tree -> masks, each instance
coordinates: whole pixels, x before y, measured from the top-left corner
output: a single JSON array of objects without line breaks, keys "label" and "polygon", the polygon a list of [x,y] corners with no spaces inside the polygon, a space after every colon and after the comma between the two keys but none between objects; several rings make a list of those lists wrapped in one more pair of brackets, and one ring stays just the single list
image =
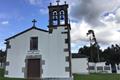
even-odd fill
[{"label": "tree", "polygon": [[[93,46],[88,47],[88,46],[81,47],[78,52],[78,54],[82,55],[81,54],[88,56],[86,57],[88,57],[88,61],[91,62],[98,62],[97,53],[97,49],[98,51],[99,49],[100,58],[101,56],[102,51],[99,47],[98,50],[97,47],[93,45]],[[91,52],[91,47],[92,49],[92,55]],[[99,59],[102,60],[102,58]]]},{"label": "tree", "polygon": [[93,30],[88,30],[87,36],[89,36],[90,44],[90,61],[93,62],[100,62],[100,55],[99,50],[99,46],[96,39],[95,34]]},{"label": "tree", "polygon": [[116,43],[115,47],[114,45],[111,45],[111,47],[109,47],[103,51],[103,56],[105,60],[107,63],[107,64],[116,65],[114,64],[119,64],[120,62],[120,48]]},{"label": "tree", "polygon": [[6,60],[6,53],[4,51],[0,50],[0,60],[1,66],[3,66],[3,62],[4,64]]}]

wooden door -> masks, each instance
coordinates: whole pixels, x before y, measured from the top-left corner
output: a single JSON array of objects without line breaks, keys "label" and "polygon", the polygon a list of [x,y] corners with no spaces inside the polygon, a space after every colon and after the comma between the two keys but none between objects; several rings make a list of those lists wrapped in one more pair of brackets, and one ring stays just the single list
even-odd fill
[{"label": "wooden door", "polygon": [[31,79],[35,80],[40,79],[41,75],[40,77],[40,59],[28,59],[27,66],[27,78],[30,80],[30,79],[33,80]]}]

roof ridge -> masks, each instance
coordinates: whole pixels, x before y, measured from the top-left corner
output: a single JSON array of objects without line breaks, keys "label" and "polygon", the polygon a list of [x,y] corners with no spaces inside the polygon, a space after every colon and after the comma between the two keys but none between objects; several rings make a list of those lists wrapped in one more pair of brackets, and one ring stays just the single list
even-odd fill
[{"label": "roof ridge", "polygon": [[30,30],[34,29],[39,30],[45,32],[50,32],[48,31],[40,28],[34,27],[30,27],[32,28],[29,28],[21,32],[17,33],[17,34],[10,37],[4,40],[7,41],[20,35]]}]

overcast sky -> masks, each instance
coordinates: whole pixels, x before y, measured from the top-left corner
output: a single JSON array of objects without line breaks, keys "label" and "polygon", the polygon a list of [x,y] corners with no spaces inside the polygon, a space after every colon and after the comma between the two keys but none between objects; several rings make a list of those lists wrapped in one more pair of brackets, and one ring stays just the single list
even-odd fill
[{"label": "overcast sky", "polygon": [[[112,44],[120,44],[120,0],[66,0],[69,5],[69,17],[71,21],[71,30],[72,48],[72,52],[77,52],[79,48],[85,45],[88,45],[89,47],[89,40],[87,36],[86,35],[89,29],[93,29],[95,33],[97,40],[102,49],[103,49],[111,45]],[[30,28],[32,25],[32,19],[36,19],[37,21],[37,27],[44,29],[47,29],[48,21],[48,11],[47,7],[51,1],[54,4],[56,4],[56,0],[0,0],[0,48],[5,49],[4,43],[4,39],[5,39],[28,28]],[[61,0],[61,4],[64,4],[64,0]]]}]

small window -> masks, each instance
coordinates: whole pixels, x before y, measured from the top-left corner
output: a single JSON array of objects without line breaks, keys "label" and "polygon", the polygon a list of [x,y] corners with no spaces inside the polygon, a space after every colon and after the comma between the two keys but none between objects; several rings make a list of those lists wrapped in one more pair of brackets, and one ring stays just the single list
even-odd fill
[{"label": "small window", "polygon": [[57,20],[58,19],[57,14],[57,12],[55,10],[53,13],[53,20]]},{"label": "small window", "polygon": [[9,40],[6,44],[8,45],[6,45],[9,50],[11,47]]},{"label": "small window", "polygon": [[65,15],[63,10],[61,10],[60,13],[60,19],[63,20],[65,19],[64,16]]},{"label": "small window", "polygon": [[70,49],[66,48],[65,47],[64,52],[68,52],[69,50]]},{"label": "small window", "polygon": [[70,68],[69,67],[65,67],[65,71],[68,72],[70,71]]},{"label": "small window", "polygon": [[95,70],[95,67],[93,66],[89,66],[89,70]]},{"label": "small window", "polygon": [[5,65],[8,66],[9,66],[9,61],[7,61]]},{"label": "small window", "polygon": [[65,14],[63,10],[61,10],[60,13],[60,24],[63,25],[65,24]]},{"label": "small window", "polygon": [[31,37],[30,42],[30,50],[38,50],[38,37]]},{"label": "small window", "polygon": [[65,39],[65,43],[69,43],[69,40],[67,39]]},{"label": "small window", "polygon": [[25,67],[22,67],[22,71],[24,74],[25,70]]},{"label": "small window", "polygon": [[104,66],[104,70],[110,70],[110,67],[108,66]]},{"label": "small window", "polygon": [[102,66],[98,66],[97,69],[98,70],[103,70],[103,67]]},{"label": "small window", "polygon": [[57,25],[58,24],[57,20],[58,21],[57,11],[54,11],[53,14],[53,25]]},{"label": "small window", "polygon": [[66,56],[66,62],[69,61],[69,56]]}]

